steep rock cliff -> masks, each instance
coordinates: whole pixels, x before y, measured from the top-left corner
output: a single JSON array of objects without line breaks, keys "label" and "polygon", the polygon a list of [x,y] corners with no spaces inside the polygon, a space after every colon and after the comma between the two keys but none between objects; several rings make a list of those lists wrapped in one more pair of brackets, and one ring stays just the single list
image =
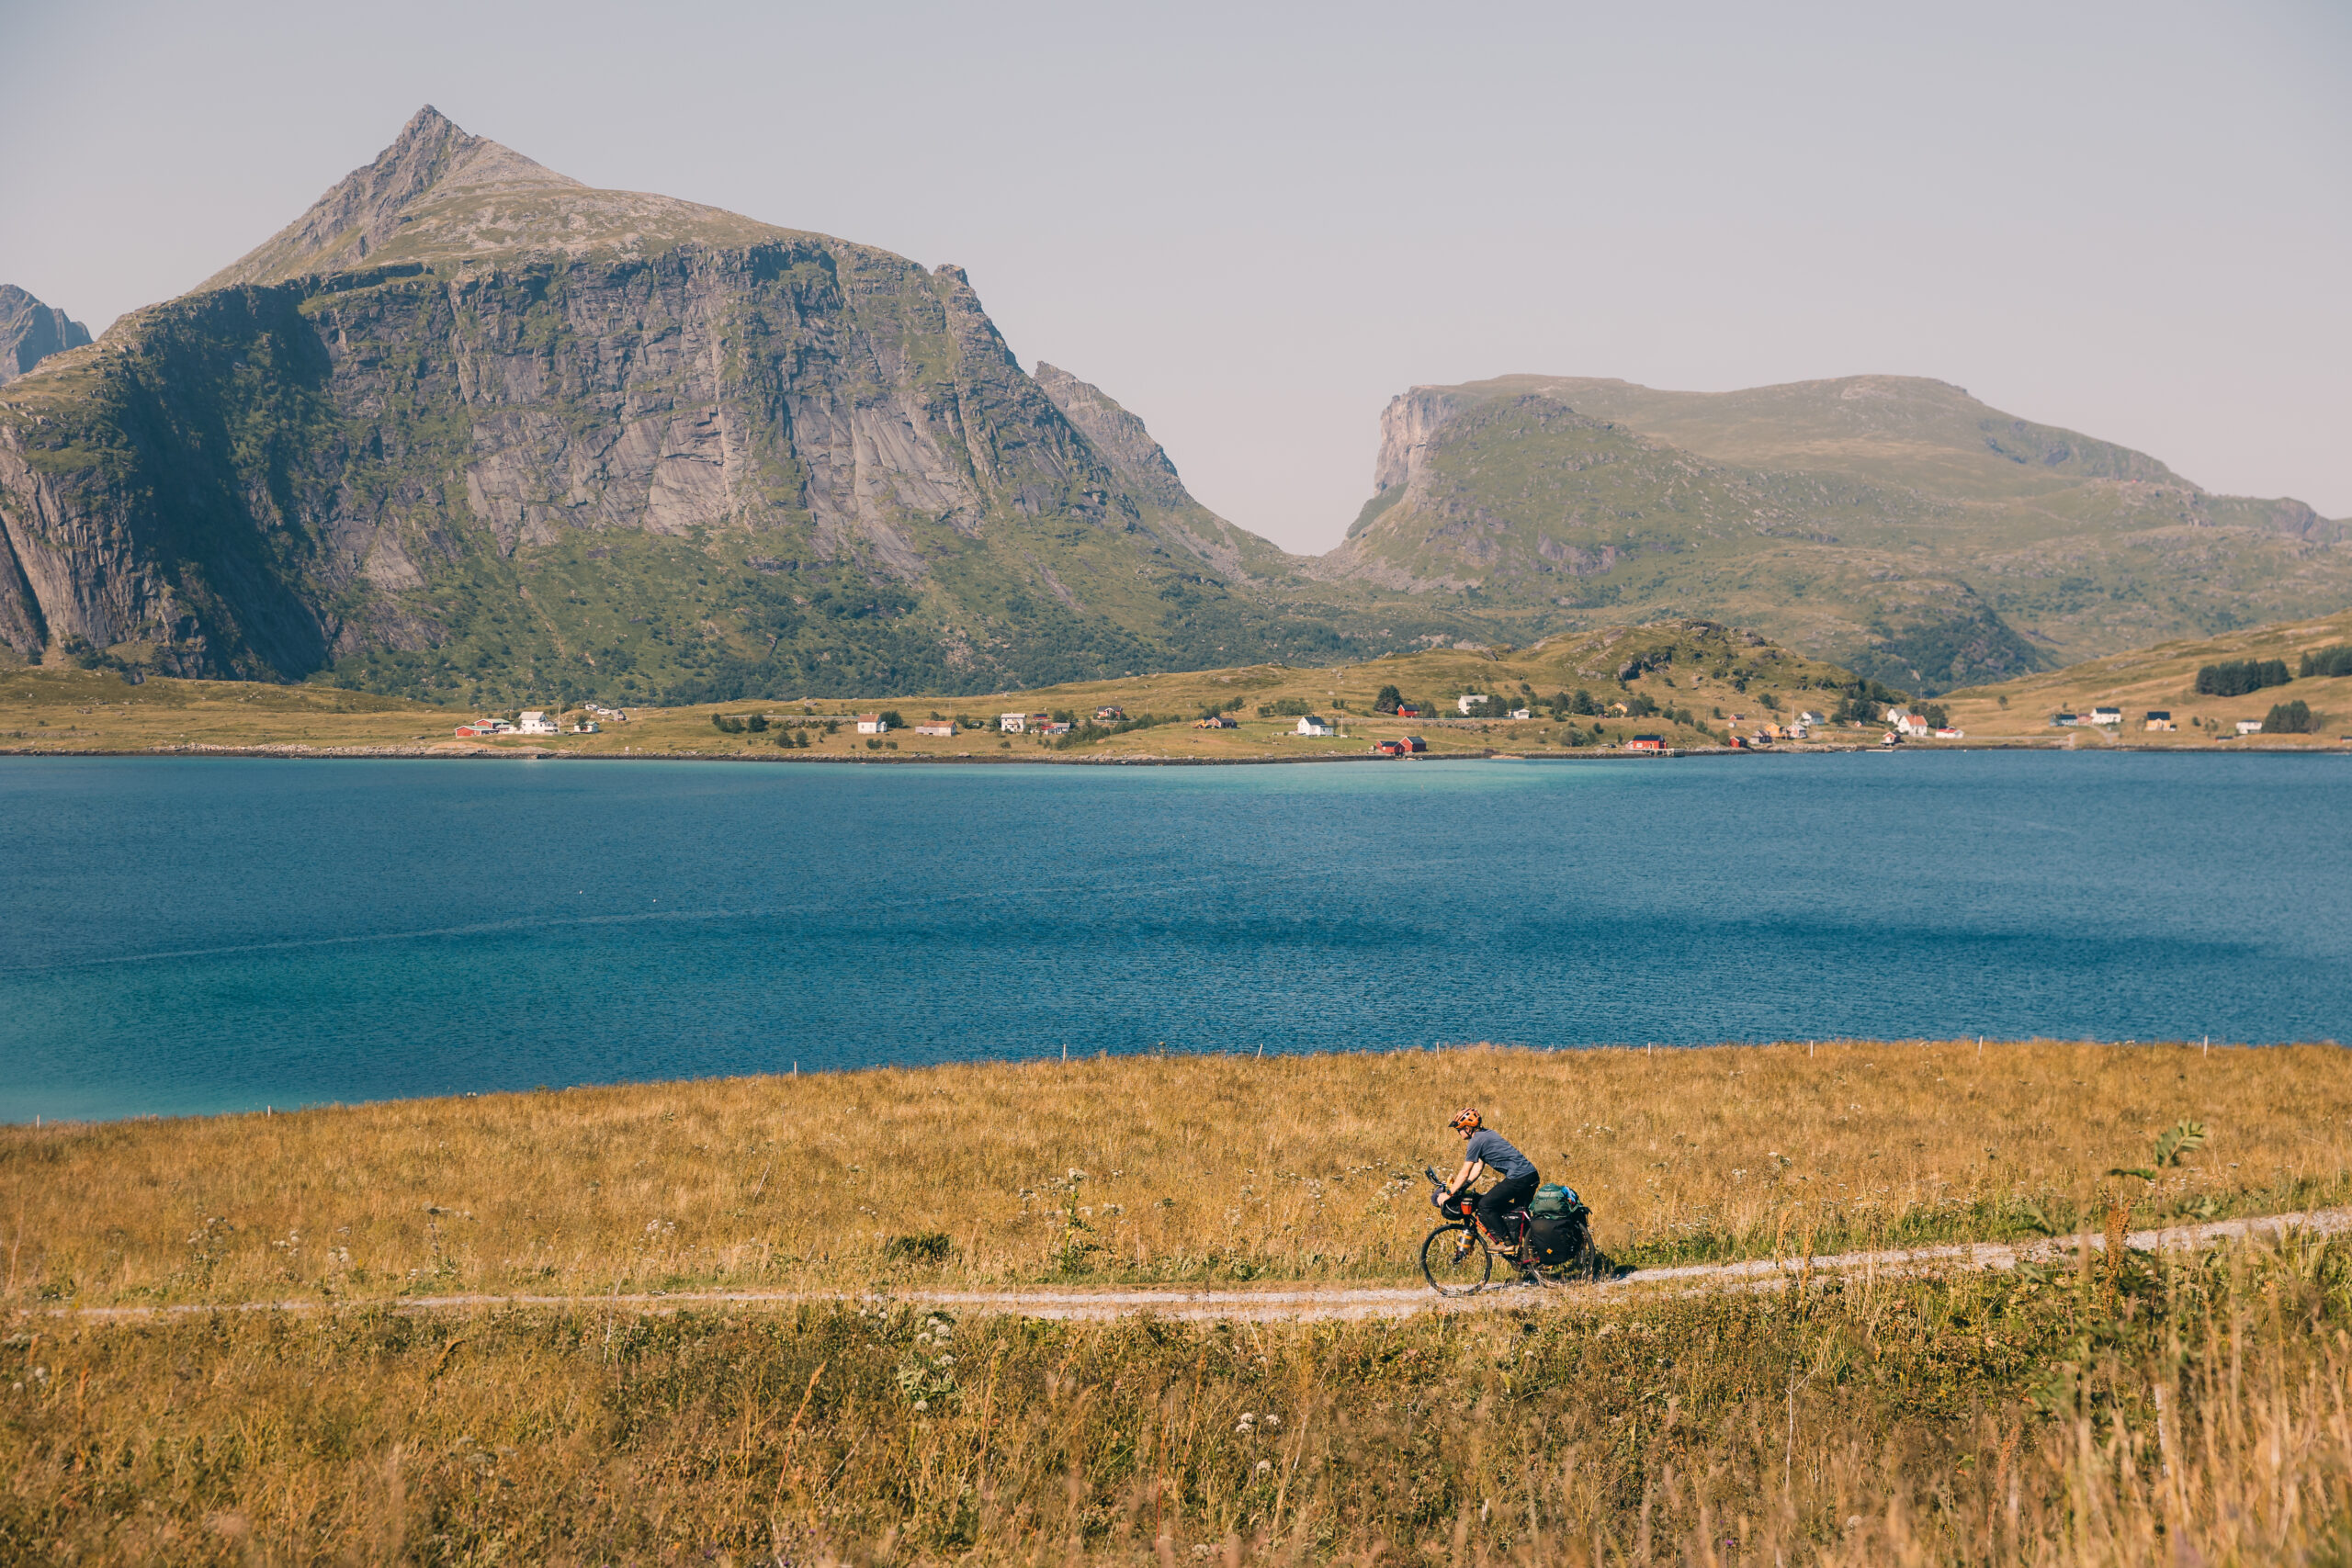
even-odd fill
[{"label": "steep rock cliff", "polygon": [[102,344],[21,380],[0,403],[0,638],[25,654],[79,646],[171,672],[292,679],[324,671],[380,689],[465,699],[508,685],[681,697],[879,689],[986,690],[1102,672],[1351,647],[1340,633],[1246,592],[1247,561],[1280,553],[1213,517],[1137,457],[1150,438],[1090,388],[1101,446],[1014,360],[962,272],[662,197],[590,189],[426,112],[296,222],[194,294],[124,319]]},{"label": "steep rock cliff", "polygon": [[45,357],[91,343],[86,327],[14,285],[0,285],[0,386],[35,368]]}]

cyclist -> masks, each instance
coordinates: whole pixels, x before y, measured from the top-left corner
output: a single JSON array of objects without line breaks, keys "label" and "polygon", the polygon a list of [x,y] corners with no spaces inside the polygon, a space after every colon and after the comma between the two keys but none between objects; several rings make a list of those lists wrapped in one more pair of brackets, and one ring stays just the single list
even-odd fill
[{"label": "cyclist", "polygon": [[1511,1209],[1523,1206],[1534,1194],[1541,1180],[1536,1166],[1496,1132],[1484,1127],[1480,1111],[1465,1107],[1453,1116],[1449,1126],[1466,1141],[1465,1159],[1437,1201],[1442,1204],[1454,1199],[1478,1179],[1483,1170],[1491,1168],[1499,1179],[1467,1206],[1489,1247],[1506,1257],[1516,1257],[1517,1246],[1506,1236],[1506,1216]]}]

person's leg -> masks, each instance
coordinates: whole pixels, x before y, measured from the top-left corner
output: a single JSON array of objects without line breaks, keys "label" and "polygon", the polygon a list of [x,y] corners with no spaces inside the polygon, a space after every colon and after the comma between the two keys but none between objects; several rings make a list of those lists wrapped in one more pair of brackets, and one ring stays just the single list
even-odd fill
[{"label": "person's leg", "polygon": [[1489,1246],[1505,1248],[1515,1247],[1517,1238],[1507,1231],[1507,1215],[1513,1209],[1524,1205],[1532,1196],[1539,1183],[1539,1176],[1532,1175],[1504,1179],[1475,1200],[1474,1213]]}]

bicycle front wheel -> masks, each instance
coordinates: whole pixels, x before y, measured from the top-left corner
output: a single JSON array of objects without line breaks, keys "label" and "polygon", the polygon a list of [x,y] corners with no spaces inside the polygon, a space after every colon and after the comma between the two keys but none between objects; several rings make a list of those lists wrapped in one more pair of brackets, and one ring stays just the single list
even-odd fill
[{"label": "bicycle front wheel", "polygon": [[1419,1260],[1426,1279],[1442,1296],[1467,1296],[1484,1289],[1492,1277],[1493,1259],[1485,1243],[1474,1227],[1461,1224],[1444,1224],[1432,1231],[1423,1243]]}]

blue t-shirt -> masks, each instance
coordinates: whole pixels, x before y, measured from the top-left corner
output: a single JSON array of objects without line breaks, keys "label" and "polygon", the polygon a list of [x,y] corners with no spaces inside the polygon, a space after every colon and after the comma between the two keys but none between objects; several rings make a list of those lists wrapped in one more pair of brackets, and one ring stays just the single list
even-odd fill
[{"label": "blue t-shirt", "polygon": [[1482,1127],[1472,1134],[1467,1142],[1466,1158],[1470,1161],[1482,1163],[1505,1179],[1537,1174],[1537,1168],[1511,1145],[1492,1130]]}]

